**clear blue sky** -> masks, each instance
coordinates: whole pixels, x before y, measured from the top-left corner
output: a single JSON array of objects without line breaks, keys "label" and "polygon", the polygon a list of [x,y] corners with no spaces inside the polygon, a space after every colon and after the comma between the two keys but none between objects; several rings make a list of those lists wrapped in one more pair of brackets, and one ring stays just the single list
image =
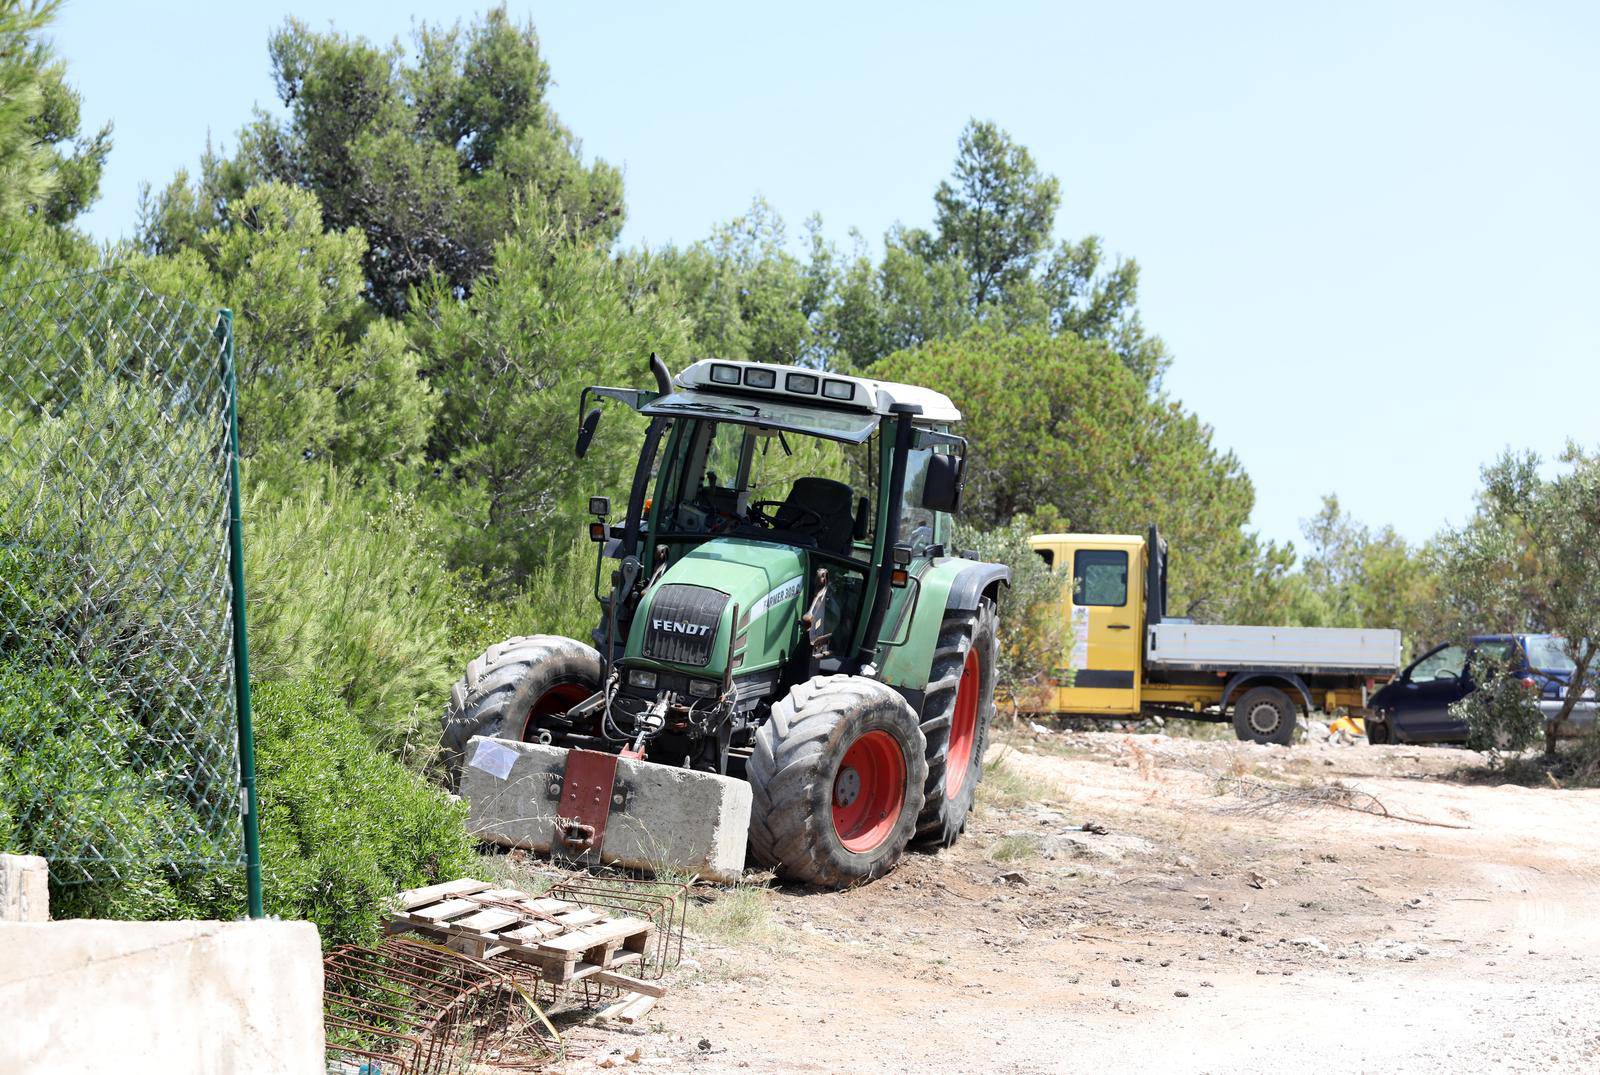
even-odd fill
[{"label": "clear blue sky", "polygon": [[[1095,233],[1142,265],[1142,312],[1176,357],[1166,384],[1242,459],[1259,492],[1254,522],[1267,538],[1291,539],[1329,491],[1363,519],[1420,539],[1468,513],[1480,466],[1508,445],[1554,454],[1569,436],[1600,443],[1600,131],[1600,5],[1470,3],[1410,4],[746,3],[510,4],[514,16],[534,18],[556,81],[553,103],[590,153],[622,166],[627,177],[628,243],[692,242],[763,194],[798,228],[813,210],[841,243],[853,225],[875,240],[896,220],[923,225],[968,116],[997,120],[1063,181],[1062,236]],[[140,181],[162,182],[197,159],[208,133],[227,146],[255,104],[274,107],[265,39],[288,14],[382,40],[408,34],[413,18],[453,22],[488,5],[410,0],[226,4],[69,0],[54,36],[84,96],[86,121],[114,120],[116,144],[89,230],[106,239],[130,233]]]}]

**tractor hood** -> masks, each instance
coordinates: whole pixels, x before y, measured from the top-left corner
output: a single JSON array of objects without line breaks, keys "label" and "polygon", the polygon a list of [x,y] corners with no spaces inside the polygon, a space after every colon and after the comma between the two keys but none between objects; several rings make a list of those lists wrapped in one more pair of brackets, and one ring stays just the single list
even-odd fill
[{"label": "tractor hood", "polygon": [[799,620],[805,597],[807,559],[803,549],[741,538],[717,538],[700,545],[673,563],[643,598],[632,625],[625,654],[630,663],[665,664],[695,675],[722,676],[735,612],[738,618],[733,667],[740,674],[774,667],[793,651],[799,635]]}]

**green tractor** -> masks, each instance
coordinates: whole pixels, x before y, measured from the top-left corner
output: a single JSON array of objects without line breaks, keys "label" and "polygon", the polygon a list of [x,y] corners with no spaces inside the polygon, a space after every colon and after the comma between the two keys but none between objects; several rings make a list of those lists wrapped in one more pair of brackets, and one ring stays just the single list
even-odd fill
[{"label": "green tractor", "polygon": [[782,877],[839,887],[881,876],[911,845],[948,846],[961,834],[973,802],[993,706],[999,591],[1010,582],[1009,568],[956,555],[951,526],[961,497],[966,441],[950,430],[962,417],[947,397],[928,389],[794,367],[715,360],[697,361],[675,378],[651,355],[656,391],[593,386],[580,395],[577,455],[583,458],[598,428],[600,399],[618,401],[648,419],[628,501],[617,523],[604,496],[589,501],[601,565],[614,560],[608,593],[595,592],[602,611],[593,646],[569,638],[538,635],[509,639],[475,659],[453,689],[443,733],[443,755],[454,779],[470,736],[481,735],[604,752],[748,780],[753,790],[748,850]]}]

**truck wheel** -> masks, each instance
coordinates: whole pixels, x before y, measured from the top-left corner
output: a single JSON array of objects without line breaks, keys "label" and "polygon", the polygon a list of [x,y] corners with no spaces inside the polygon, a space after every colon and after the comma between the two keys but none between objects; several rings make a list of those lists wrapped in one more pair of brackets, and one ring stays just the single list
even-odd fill
[{"label": "truck wheel", "polygon": [[994,603],[985,598],[977,611],[947,613],[940,632],[929,678],[921,728],[927,741],[928,776],[924,802],[914,842],[928,847],[952,846],[964,828],[981,774],[994,700],[994,670],[997,647],[997,615]]},{"label": "truck wheel", "polygon": [[861,677],[830,674],[797,685],[773,707],[769,719],[758,729],[747,772],[753,795],[749,842],[756,858],[786,878],[840,889],[883,875],[898,862],[913,835],[923,802],[927,771],[925,739],[907,702],[889,687]]},{"label": "truck wheel", "polygon": [[1248,691],[1233,705],[1233,722],[1237,738],[1244,741],[1289,745],[1295,726],[1295,709],[1288,695],[1278,688],[1261,685]]},{"label": "truck wheel", "polygon": [[592,647],[566,637],[537,635],[512,638],[493,646],[469,663],[464,676],[453,685],[443,727],[440,760],[451,791],[458,788],[464,749],[474,734],[520,740],[531,739],[530,727],[535,717],[565,711],[600,690],[601,666],[599,655]]}]

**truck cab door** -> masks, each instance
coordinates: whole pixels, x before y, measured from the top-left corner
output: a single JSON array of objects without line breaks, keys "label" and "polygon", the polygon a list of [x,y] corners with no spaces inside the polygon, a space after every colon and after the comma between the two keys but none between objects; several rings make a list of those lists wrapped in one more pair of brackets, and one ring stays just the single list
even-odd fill
[{"label": "truck cab door", "polygon": [[1058,576],[1070,572],[1071,584],[1063,586],[1068,635],[1063,641],[1063,672],[1057,694],[1059,711],[1131,715],[1140,709],[1139,684],[1143,639],[1143,545],[1138,542],[1087,540],[1060,547],[1053,566]]}]

